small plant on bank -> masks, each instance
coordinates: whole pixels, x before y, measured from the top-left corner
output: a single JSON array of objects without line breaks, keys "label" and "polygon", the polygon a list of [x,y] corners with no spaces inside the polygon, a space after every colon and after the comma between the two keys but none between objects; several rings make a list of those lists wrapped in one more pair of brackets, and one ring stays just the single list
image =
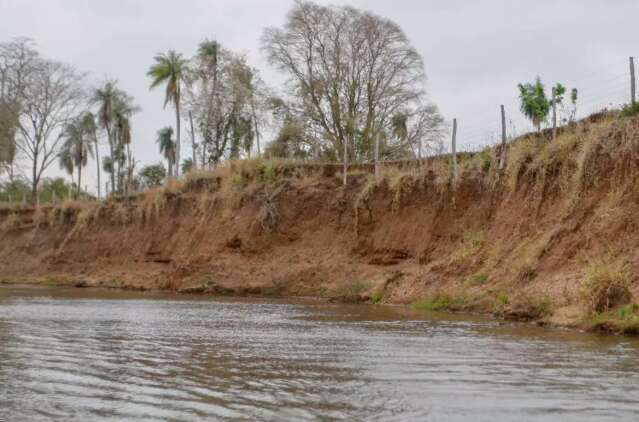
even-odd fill
[{"label": "small plant on bank", "polygon": [[488,274],[484,272],[479,272],[474,274],[470,277],[468,281],[470,285],[477,286],[481,286],[486,284],[489,282],[490,278]]},{"label": "small plant on bank", "polygon": [[380,304],[383,298],[383,294],[380,292],[375,292],[371,294],[371,302],[374,304]]}]

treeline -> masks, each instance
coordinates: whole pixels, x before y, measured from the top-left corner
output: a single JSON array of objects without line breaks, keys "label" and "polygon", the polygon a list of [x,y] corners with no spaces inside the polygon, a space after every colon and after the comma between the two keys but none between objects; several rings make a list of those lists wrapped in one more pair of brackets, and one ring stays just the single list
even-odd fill
[{"label": "treeline", "polygon": [[[229,50],[216,40],[203,40],[191,57],[175,51],[156,54],[147,72],[151,89],[164,89],[164,106],[175,109],[175,120],[158,129],[156,140],[158,152],[167,164],[135,168],[138,162],[132,152],[132,125],[138,108],[133,98],[121,89],[114,78],[96,87],[87,86],[86,75],[72,66],[42,57],[31,40],[22,37],[0,44],[0,163],[2,174],[11,181],[21,178],[28,180],[33,199],[47,170],[56,163],[71,176],[78,195],[82,190],[83,170],[91,159],[97,160],[98,197],[108,193],[122,194],[135,189],[160,183],[167,177],[177,177],[193,168],[211,168],[226,160],[255,156],[358,162],[380,159],[407,159],[443,151],[444,118],[426,96],[424,64],[421,57],[398,25],[387,19],[350,7],[320,6],[310,2],[298,1],[293,5],[282,27],[266,28],[261,39],[261,46],[270,63],[287,76],[286,86],[277,89],[267,86],[257,69],[250,66],[244,56]],[[108,145],[108,153],[100,157],[100,145]]]}]

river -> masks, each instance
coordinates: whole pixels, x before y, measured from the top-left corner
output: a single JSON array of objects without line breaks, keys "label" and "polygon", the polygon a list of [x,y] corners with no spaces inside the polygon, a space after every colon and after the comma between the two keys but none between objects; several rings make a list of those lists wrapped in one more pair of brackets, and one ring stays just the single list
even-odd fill
[{"label": "river", "polygon": [[639,421],[639,344],[637,340],[498,322],[487,318],[415,313],[403,307],[336,305],[316,302],[233,299],[86,289],[4,287],[0,289],[0,421],[190,421],[194,420],[265,421],[341,420],[358,421]]}]

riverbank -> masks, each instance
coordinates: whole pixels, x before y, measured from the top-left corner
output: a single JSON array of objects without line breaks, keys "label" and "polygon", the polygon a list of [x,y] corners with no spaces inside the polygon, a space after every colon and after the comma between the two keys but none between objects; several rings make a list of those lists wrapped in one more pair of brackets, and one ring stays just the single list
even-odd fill
[{"label": "riverbank", "polygon": [[503,318],[525,320],[631,334],[639,331],[639,310],[632,305],[639,293],[639,237],[636,230],[639,223],[639,120],[601,113],[564,129],[553,142],[548,132],[520,137],[509,146],[507,169],[499,171],[497,150],[491,149],[460,157],[459,179],[451,180],[448,159],[442,157],[411,165],[406,163],[385,167],[382,178],[376,181],[369,165],[351,169],[347,186],[342,186],[339,166],[301,165],[287,161],[242,160],[212,172],[192,172],[182,181],[132,197],[98,203],[72,202],[36,208],[8,208],[0,210],[0,280],[5,283],[34,283],[138,289],[158,289],[189,293],[283,297],[307,296],[335,301],[409,304],[420,309],[489,312]]}]

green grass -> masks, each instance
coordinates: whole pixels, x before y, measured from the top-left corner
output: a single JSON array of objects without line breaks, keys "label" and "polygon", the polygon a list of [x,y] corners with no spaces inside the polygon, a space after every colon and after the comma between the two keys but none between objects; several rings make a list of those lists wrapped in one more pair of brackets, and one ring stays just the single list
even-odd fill
[{"label": "green grass", "polygon": [[490,280],[490,278],[488,274],[484,272],[478,272],[469,277],[468,282],[470,285],[475,286],[481,286],[487,284]]},{"label": "green grass", "polygon": [[587,319],[585,322],[587,328],[592,331],[614,333],[626,335],[639,335],[639,304],[634,303],[620,307],[616,310],[595,314]]},{"label": "green grass", "polygon": [[374,304],[378,304],[382,301],[383,297],[383,294],[379,292],[374,292],[371,296],[371,302]]}]

